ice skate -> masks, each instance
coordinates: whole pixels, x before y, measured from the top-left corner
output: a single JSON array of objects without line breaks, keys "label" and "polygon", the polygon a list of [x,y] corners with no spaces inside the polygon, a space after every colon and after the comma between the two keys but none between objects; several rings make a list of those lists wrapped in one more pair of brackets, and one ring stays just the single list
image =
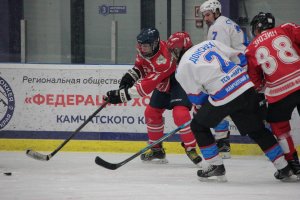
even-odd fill
[{"label": "ice skate", "polygon": [[202,164],[200,164],[202,160],[202,159],[197,153],[196,149],[192,149],[189,151],[185,150],[186,154],[192,162],[196,165],[202,166],[200,165]]},{"label": "ice skate", "polygon": [[161,147],[157,147],[155,148],[153,147],[146,152],[142,154],[141,155],[141,160],[146,163],[154,163],[163,164],[168,163],[168,159],[167,161],[166,156],[164,149]]},{"label": "ice skate", "polygon": [[288,163],[293,172],[298,178],[300,181],[300,167],[299,160],[290,160],[292,161],[288,161]]},{"label": "ice skate", "polygon": [[196,150],[196,148],[185,148],[184,143],[181,143],[182,147],[184,147],[185,151],[185,152],[188,157],[194,164],[199,166],[202,167],[201,162],[202,160],[201,156],[199,156]]},{"label": "ice skate", "polygon": [[225,175],[226,171],[224,166],[223,164],[221,165],[210,165],[205,169],[198,170],[197,174],[199,178],[200,181],[207,182],[215,181],[220,182],[227,182],[227,179]]},{"label": "ice skate", "polygon": [[228,159],[232,157],[231,156],[230,151],[231,151],[229,138],[229,133],[228,136],[225,138],[220,139],[216,140],[216,143],[219,151],[219,155],[224,159]]},{"label": "ice skate", "polygon": [[282,169],[281,169],[276,172],[275,171],[274,177],[279,180],[285,182],[294,182],[299,180],[299,178],[295,175],[294,174],[292,170],[288,164],[287,166]]},{"label": "ice skate", "polygon": [[293,172],[298,178],[299,180],[300,178],[300,166],[299,159],[296,151],[293,155],[294,159],[293,160],[289,160],[288,163]]}]

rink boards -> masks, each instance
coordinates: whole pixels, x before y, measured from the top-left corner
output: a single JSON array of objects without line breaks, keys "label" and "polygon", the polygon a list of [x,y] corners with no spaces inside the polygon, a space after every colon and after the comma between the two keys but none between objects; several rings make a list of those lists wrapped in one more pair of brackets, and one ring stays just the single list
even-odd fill
[{"label": "rink boards", "polygon": [[[132,65],[73,65],[27,64],[0,64],[0,150],[24,150],[30,148],[37,150],[52,151],[65,139],[69,137],[103,102],[102,98],[109,90],[118,88],[120,78]],[[81,132],[77,134],[75,138],[62,149],[66,151],[91,151],[124,152],[135,152],[146,145],[147,138],[145,120],[143,115],[145,107],[149,102],[149,96],[135,99],[127,103],[118,105],[109,105],[105,108],[84,127]],[[261,154],[261,152],[248,137],[241,137],[232,122],[230,125],[233,154],[243,154],[252,155]],[[178,135],[174,135],[165,144],[167,151],[177,153],[183,152]],[[292,121],[292,132],[296,143],[300,145],[300,129],[298,113],[294,111]],[[177,128],[172,120],[171,111],[166,111],[164,115],[165,119],[165,133]]]}]

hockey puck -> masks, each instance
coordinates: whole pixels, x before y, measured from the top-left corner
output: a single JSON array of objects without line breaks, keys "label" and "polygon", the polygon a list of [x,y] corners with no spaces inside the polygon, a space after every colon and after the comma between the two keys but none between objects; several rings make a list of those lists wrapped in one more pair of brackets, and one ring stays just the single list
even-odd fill
[{"label": "hockey puck", "polygon": [[2,173],[7,176],[11,176],[13,174],[10,172],[4,172],[6,173]]}]

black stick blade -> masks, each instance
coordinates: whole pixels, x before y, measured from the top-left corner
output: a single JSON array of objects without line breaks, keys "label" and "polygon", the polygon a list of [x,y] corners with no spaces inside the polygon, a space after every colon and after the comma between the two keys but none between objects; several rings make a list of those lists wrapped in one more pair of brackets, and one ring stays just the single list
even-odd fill
[{"label": "black stick blade", "polygon": [[98,156],[95,158],[95,162],[96,164],[108,169],[113,170],[115,170],[121,166],[122,165],[117,164],[109,163]]},{"label": "black stick blade", "polygon": [[43,161],[47,161],[51,158],[47,155],[45,155],[35,151],[31,150],[27,150],[26,153],[26,155],[34,159]]}]

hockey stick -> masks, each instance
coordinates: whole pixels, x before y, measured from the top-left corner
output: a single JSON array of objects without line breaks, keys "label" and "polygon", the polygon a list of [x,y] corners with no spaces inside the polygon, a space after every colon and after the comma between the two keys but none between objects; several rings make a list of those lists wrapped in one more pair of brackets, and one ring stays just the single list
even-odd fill
[{"label": "hockey stick", "polygon": [[47,161],[51,159],[55,154],[69,142],[82,128],[86,126],[85,125],[91,121],[93,117],[95,117],[109,102],[110,101],[105,101],[93,114],[89,116],[89,118],[85,121],[84,122],[81,126],[77,128],[73,134],[60,145],[51,153],[47,155],[42,154],[38,152],[29,149],[26,151],[26,155],[34,159],[43,161]]},{"label": "hockey stick", "polygon": [[135,158],[148,150],[154,146],[160,143],[174,134],[187,126],[191,123],[191,120],[185,123],[168,133],[158,140],[150,144],[133,155],[121,162],[114,164],[115,163],[110,163],[104,160],[98,156],[95,158],[95,162],[96,164],[108,169],[113,170],[115,170],[124,165]]}]

